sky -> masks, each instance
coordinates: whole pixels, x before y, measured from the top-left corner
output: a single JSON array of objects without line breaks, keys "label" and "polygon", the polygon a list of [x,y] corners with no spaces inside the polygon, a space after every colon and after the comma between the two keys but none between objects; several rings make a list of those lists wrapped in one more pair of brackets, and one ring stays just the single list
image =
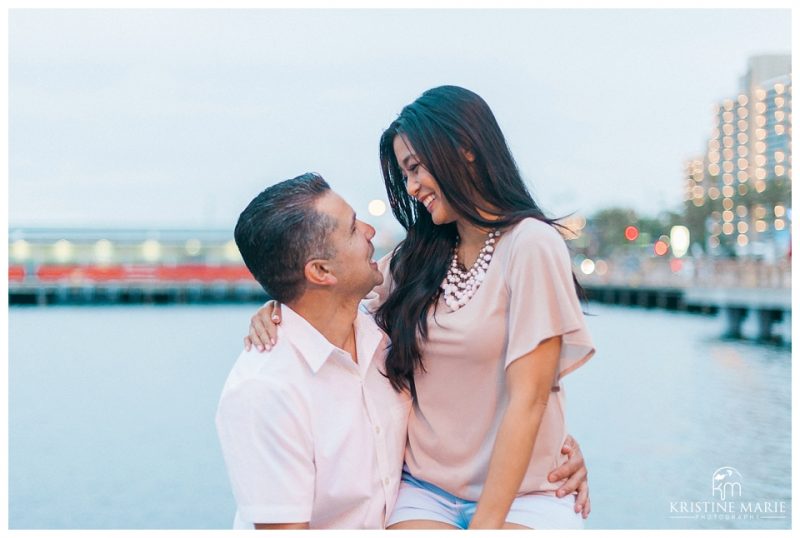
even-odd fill
[{"label": "sky", "polygon": [[9,226],[18,227],[232,228],[245,205],[266,186],[311,170],[319,172],[369,221],[381,228],[395,226],[389,213],[380,218],[366,215],[369,200],[386,199],[378,161],[378,138],[400,111],[426,89],[444,84],[462,85],[481,95],[493,110],[523,174],[537,201],[551,217],[574,213],[587,216],[604,207],[629,207],[646,216],[682,207],[684,161],[703,152],[712,126],[713,104],[737,94],[751,55],[791,52],[789,10],[486,10],[267,10],[14,10],[9,13]]}]

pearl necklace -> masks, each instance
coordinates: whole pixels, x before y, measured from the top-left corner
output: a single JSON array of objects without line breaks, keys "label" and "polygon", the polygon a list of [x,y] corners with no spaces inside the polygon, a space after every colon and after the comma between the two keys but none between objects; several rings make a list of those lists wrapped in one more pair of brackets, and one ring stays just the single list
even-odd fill
[{"label": "pearl necklace", "polygon": [[458,261],[458,246],[461,238],[457,238],[456,243],[453,249],[452,259],[446,276],[440,287],[443,291],[445,304],[454,312],[466,304],[473,296],[485,278],[486,272],[493,256],[494,246],[496,239],[500,234],[499,229],[490,232],[473,265],[468,269],[462,269]]}]

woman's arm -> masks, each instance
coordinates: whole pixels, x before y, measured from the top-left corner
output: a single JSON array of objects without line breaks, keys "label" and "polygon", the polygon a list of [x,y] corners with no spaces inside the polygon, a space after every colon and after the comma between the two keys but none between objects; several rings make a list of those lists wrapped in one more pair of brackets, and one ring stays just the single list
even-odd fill
[{"label": "woman's arm", "polygon": [[[252,316],[248,335],[244,337],[245,350],[249,351],[254,346],[259,352],[268,351],[277,343],[277,327],[281,322],[281,304],[274,299],[269,301]],[[386,299],[391,289],[391,276],[389,267],[393,250],[378,261],[378,267],[384,277],[383,282],[374,288],[362,302],[368,312],[374,313]]]},{"label": "woman's arm", "polygon": [[534,444],[555,378],[561,349],[561,335],[542,341],[534,350],[511,363],[506,370],[506,378],[509,402],[500,425],[490,461],[487,478],[474,515],[469,528],[502,528],[510,508],[529,466]]},{"label": "woman's arm", "polygon": [[277,336],[277,327],[281,321],[281,304],[274,300],[270,300],[252,316],[248,334],[244,339],[245,350],[249,351],[254,345],[258,351],[268,351],[275,345]]}]

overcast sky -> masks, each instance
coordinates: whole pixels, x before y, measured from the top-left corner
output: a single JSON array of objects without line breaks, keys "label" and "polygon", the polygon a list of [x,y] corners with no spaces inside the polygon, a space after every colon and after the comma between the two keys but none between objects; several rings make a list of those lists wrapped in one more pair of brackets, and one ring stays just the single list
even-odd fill
[{"label": "overcast sky", "polygon": [[[322,173],[362,216],[370,198],[386,198],[378,163],[378,138],[404,105],[432,86],[455,83],[477,92],[489,103],[537,200],[550,215],[587,214],[606,206],[629,206],[646,215],[681,206],[683,161],[702,152],[711,127],[713,103],[736,94],[750,55],[789,52],[791,47],[789,10],[573,10],[235,11],[213,10],[12,11],[9,15],[9,220],[11,226],[196,227],[231,228],[247,202],[269,184],[312,170]],[[388,214],[372,222],[386,226],[393,218]]]}]

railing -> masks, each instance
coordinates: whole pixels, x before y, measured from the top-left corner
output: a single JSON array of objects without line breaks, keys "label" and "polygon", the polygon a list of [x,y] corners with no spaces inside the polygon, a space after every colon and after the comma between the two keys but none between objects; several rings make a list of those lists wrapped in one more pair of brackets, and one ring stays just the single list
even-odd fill
[{"label": "railing", "polygon": [[[589,275],[585,275],[575,268],[580,280],[584,285],[601,286],[688,288],[756,288],[791,289],[791,267],[788,261],[771,264],[755,261],[719,260],[676,260],[628,258],[614,261],[607,261],[602,275],[598,270]],[[173,266],[139,265],[114,265],[110,266],[82,265],[40,265],[30,270],[23,265],[10,265],[8,270],[9,286],[16,288],[23,288],[47,285],[84,286],[112,284],[198,284],[220,282],[258,285],[244,265],[222,265],[186,264]]]},{"label": "railing", "polygon": [[576,269],[580,281],[584,284],[598,286],[651,287],[684,288],[694,287],[713,288],[754,288],[791,289],[791,266],[788,260],[772,264],[750,260],[706,260],[687,259],[683,260],[643,259],[630,258],[616,261],[606,261],[606,267],[602,274],[595,272],[589,275],[582,274]]}]

